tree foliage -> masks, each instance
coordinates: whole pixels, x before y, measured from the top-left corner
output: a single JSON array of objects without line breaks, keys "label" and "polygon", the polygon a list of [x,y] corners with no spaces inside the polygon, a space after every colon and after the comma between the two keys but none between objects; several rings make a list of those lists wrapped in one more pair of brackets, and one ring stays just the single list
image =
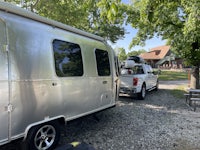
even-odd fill
[{"label": "tree foliage", "polygon": [[197,66],[200,65],[200,0],[190,0],[192,1],[184,0],[175,0],[177,1],[169,0],[133,0],[133,4],[129,6],[127,10],[128,18],[127,22],[131,23],[132,27],[139,29],[136,37],[134,37],[130,46],[141,44],[144,44],[145,40],[152,38],[155,35],[160,36],[164,39],[167,39],[169,44],[176,53],[187,61],[191,65]]},{"label": "tree foliage", "polygon": [[124,48],[119,48],[117,49],[118,53],[118,57],[120,61],[123,61],[127,59],[127,57],[126,52]]},{"label": "tree foliage", "polygon": [[146,50],[142,49],[140,50],[128,52],[127,56],[139,56],[141,54],[146,52]]},{"label": "tree foliage", "polygon": [[[143,45],[147,39],[149,39],[155,36],[160,36],[164,39],[167,39],[168,43],[171,47],[174,52],[185,60],[189,65],[196,66],[195,68],[198,69],[200,65],[200,0],[175,0],[177,1],[171,0],[132,0],[132,5],[127,6],[127,13],[128,17],[127,22],[131,24],[133,28],[137,28],[138,32],[131,42],[130,47],[132,47],[135,45]],[[198,87],[199,83],[199,74],[193,74],[196,79],[194,88]],[[197,70],[193,72],[198,72]]]},{"label": "tree foliage", "polygon": [[[119,3],[120,0],[111,0],[107,1],[103,0],[59,0],[61,1],[55,0],[23,0],[24,3],[22,7],[23,7],[32,11],[39,14],[40,15],[63,23],[74,27],[94,34],[101,36],[110,41],[115,42],[119,39],[123,37],[125,33],[125,29],[122,26],[123,21],[123,17],[114,21],[110,21],[106,19],[105,15],[104,10],[109,10],[110,13],[107,14],[107,17],[113,18],[115,15],[117,18],[117,14],[121,11],[118,11],[117,4],[116,6],[114,2]],[[5,1],[14,3],[15,4],[20,4],[21,0],[5,0]],[[104,4],[106,4],[106,8],[104,8]],[[119,15],[118,16],[122,16],[123,15]]]}]

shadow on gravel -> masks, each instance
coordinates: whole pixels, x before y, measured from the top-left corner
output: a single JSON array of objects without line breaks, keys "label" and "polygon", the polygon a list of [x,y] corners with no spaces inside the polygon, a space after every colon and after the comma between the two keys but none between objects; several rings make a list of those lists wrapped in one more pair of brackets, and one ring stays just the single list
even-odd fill
[{"label": "shadow on gravel", "polygon": [[188,106],[186,103],[184,95],[184,91],[180,89],[160,89],[157,91],[152,91],[147,93],[145,100],[138,100],[137,97],[121,96],[119,98],[119,102],[121,105],[125,105],[129,103],[133,103],[137,105],[137,104],[142,105],[150,105],[164,108],[168,110],[188,110]]},{"label": "shadow on gravel", "polygon": [[[66,136],[65,141],[69,143],[75,141],[83,141],[86,139],[82,137],[84,137],[87,135],[91,134],[91,131],[93,132],[92,134],[96,134],[96,133],[101,131],[101,129],[104,130],[109,123],[112,122],[113,116],[115,114],[110,113],[110,110],[104,110],[106,111],[96,113],[92,115],[90,115],[73,120],[67,123],[66,127],[65,136]],[[111,110],[113,109],[115,108],[111,108]],[[120,114],[118,114],[119,116],[120,118]],[[81,138],[76,138],[79,137]]]},{"label": "shadow on gravel", "polygon": [[17,141],[12,141],[12,142],[3,146],[0,146],[0,150],[21,150],[21,145],[20,147],[21,141],[22,140],[15,140]]}]

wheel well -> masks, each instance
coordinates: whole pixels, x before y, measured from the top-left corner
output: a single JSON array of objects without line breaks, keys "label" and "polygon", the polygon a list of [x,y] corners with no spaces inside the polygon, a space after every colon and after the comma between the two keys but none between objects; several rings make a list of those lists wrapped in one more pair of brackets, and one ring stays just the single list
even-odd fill
[{"label": "wheel well", "polygon": [[60,125],[65,125],[66,122],[64,118],[60,118],[56,119]]},{"label": "wheel well", "polygon": [[61,127],[64,127],[66,122],[64,117],[60,117],[58,118],[53,118],[46,120],[45,120],[31,124],[26,128],[24,136],[23,141],[26,140],[27,137],[29,133],[29,131],[32,131],[30,130],[37,126],[40,125],[50,122],[55,122],[55,121],[59,123],[60,126],[61,124]]}]

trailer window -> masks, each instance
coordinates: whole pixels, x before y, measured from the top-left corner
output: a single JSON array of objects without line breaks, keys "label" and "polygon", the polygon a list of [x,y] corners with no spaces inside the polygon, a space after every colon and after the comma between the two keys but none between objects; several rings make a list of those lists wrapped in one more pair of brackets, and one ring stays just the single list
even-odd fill
[{"label": "trailer window", "polygon": [[98,75],[101,76],[109,76],[110,74],[110,66],[108,52],[103,50],[97,49],[95,51],[97,66]]},{"label": "trailer window", "polygon": [[64,41],[58,40],[54,40],[53,43],[53,47],[55,63],[55,68],[57,76],[61,77],[78,76],[82,76],[83,74],[83,65],[82,60],[81,49],[79,45],[77,44],[72,43]]}]

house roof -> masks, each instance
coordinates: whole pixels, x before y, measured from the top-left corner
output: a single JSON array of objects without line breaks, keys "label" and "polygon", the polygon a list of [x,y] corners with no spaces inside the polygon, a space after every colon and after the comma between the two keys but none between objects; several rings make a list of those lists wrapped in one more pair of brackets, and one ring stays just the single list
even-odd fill
[{"label": "house roof", "polygon": [[151,51],[144,53],[143,53],[139,56],[146,60],[149,59],[155,59],[153,60],[157,59],[155,60],[162,59],[167,55],[167,54],[170,49],[170,46],[158,46],[160,47],[156,47],[149,50]]}]

